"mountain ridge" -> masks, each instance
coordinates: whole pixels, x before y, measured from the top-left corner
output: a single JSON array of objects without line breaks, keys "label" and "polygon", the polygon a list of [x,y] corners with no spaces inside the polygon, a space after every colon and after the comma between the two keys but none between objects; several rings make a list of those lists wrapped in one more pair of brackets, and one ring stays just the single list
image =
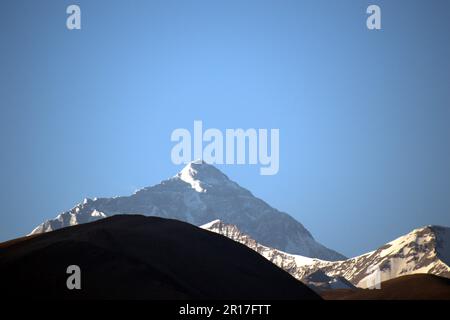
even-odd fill
[{"label": "mountain ridge", "polygon": [[241,232],[236,225],[227,224],[220,220],[216,220],[201,226],[201,228],[224,236],[244,245],[255,251],[277,266],[290,274],[296,279],[301,281],[317,292],[328,289],[350,289],[355,287],[344,278],[339,276],[335,277],[330,277],[320,270],[317,270],[309,274],[304,274],[301,266],[306,265],[313,264],[320,260],[302,256],[294,255],[272,248],[260,244],[249,236]]},{"label": "mountain ridge", "polygon": [[[323,288],[328,289],[333,284],[339,283],[340,288],[345,288],[346,280],[356,287],[365,288],[372,287],[378,283],[404,276],[425,273],[450,278],[450,228],[439,226],[427,226],[415,229],[410,232],[391,241],[373,251],[342,261],[329,261],[294,255],[261,245],[239,230],[237,226],[229,224],[216,220],[202,226],[202,228],[224,235],[251,248],[299,280],[314,288]],[[320,282],[313,280],[319,278]],[[334,288],[339,288],[336,284]]]}]

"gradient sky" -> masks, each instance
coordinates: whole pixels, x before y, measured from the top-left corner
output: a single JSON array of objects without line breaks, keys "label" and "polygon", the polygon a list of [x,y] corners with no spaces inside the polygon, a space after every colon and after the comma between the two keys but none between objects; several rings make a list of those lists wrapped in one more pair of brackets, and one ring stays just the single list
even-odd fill
[{"label": "gradient sky", "polygon": [[[205,127],[226,128],[280,128],[280,170],[277,176],[259,176],[259,166],[219,166],[227,175],[273,206],[292,215],[305,225],[320,242],[348,256],[361,254],[417,227],[429,224],[450,225],[450,0],[420,1],[299,1],[230,0],[186,1],[43,1],[4,0],[0,6],[0,191],[0,241],[24,235],[40,223],[72,207],[86,197],[126,195],[141,187],[152,185],[177,173],[182,167],[172,165],[170,133],[177,128],[192,128],[194,120],[202,120]],[[366,9],[369,4],[379,4],[382,10],[382,31],[369,31],[366,27]],[[66,6],[76,3],[82,9],[82,31],[66,30]]]}]

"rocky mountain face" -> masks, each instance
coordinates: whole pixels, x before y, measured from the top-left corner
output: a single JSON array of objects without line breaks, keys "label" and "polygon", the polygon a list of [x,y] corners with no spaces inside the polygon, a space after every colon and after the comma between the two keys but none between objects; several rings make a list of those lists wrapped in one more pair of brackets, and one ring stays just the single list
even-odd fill
[{"label": "rocky mountain face", "polygon": [[320,269],[330,276],[343,276],[355,285],[362,288],[372,287],[377,283],[406,275],[425,273],[450,278],[450,228],[435,226],[427,226],[413,231],[390,242],[374,251],[344,261],[336,262],[319,261],[311,265],[304,265],[305,273]]},{"label": "rocky mountain face", "polygon": [[315,291],[320,293],[326,291],[340,289],[347,289],[351,290],[355,289],[355,286],[343,277],[339,276],[333,277],[326,275],[326,273],[321,270],[318,270],[306,276],[301,281],[306,284]]},{"label": "rocky mountain face", "polygon": [[352,285],[363,288],[375,287],[378,283],[402,276],[425,273],[450,278],[450,228],[435,226],[430,226],[414,230],[406,235],[400,237],[373,251],[354,258],[341,261],[328,261],[289,254],[260,244],[242,232],[235,226],[218,221],[214,221],[202,226],[202,228],[224,235],[253,249],[278,266],[313,288],[323,290],[349,287]]},{"label": "rocky mountain face", "polygon": [[333,261],[346,259],[342,255],[318,243],[304,226],[289,215],[273,208],[261,199],[255,197],[252,193],[231,180],[219,170],[213,166],[200,161],[195,161],[190,163],[177,175],[154,186],[142,189],[129,196],[110,198],[85,199],[82,203],[50,220],[43,223],[34,229],[30,234],[37,234],[79,224],[90,222],[117,214],[138,214],[176,219],[199,226],[216,219],[238,226],[240,230],[254,239],[261,244],[290,253]]}]

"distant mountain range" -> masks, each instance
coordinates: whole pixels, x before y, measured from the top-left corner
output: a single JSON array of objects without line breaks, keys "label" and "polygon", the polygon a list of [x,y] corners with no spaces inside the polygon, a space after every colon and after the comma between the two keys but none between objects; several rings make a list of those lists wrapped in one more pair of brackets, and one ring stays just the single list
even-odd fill
[{"label": "distant mountain range", "polygon": [[155,216],[180,220],[199,226],[216,219],[239,226],[240,230],[262,244],[291,253],[333,261],[345,259],[344,256],[318,243],[304,226],[288,214],[278,211],[231,180],[217,168],[202,161],[194,161],[185,166],[177,175],[154,186],[142,189],[130,196],[107,198],[85,199],[82,203],[50,220],[43,223],[34,229],[30,234],[37,234],[75,225],[94,221],[117,214],[140,214],[148,216]]},{"label": "distant mountain range", "polygon": [[357,287],[366,288],[370,287],[375,283],[379,281],[384,281],[406,275],[425,273],[445,277],[450,277],[450,229],[438,226],[428,226],[415,230],[388,243],[374,251],[343,261],[336,262],[322,261],[317,261],[312,264],[305,264],[302,268],[305,274],[318,269],[323,271],[330,276],[343,276]]},{"label": "distant mountain range", "polygon": [[305,227],[288,214],[278,211],[231,180],[216,168],[201,161],[195,161],[190,163],[177,175],[154,186],[142,189],[129,196],[110,198],[85,199],[82,203],[35,228],[30,235],[35,235],[71,226],[92,222],[116,215],[131,215],[136,214],[174,219],[186,222],[227,237],[248,247],[318,292],[337,289],[341,290],[372,287],[378,283],[409,275],[420,274],[427,274],[450,278],[450,229],[445,227],[431,226],[420,228],[398,238],[371,252],[349,259],[317,242]]},{"label": "distant mountain range", "polygon": [[430,226],[414,230],[406,235],[400,237],[373,251],[354,258],[341,261],[328,261],[290,254],[276,249],[264,246],[258,243],[249,236],[243,233],[235,226],[217,220],[202,226],[202,228],[221,234],[245,245],[259,253],[278,266],[316,290],[343,289],[355,287],[366,288],[371,287],[378,283],[393,279],[401,276],[425,273],[450,278],[450,228],[435,226]]}]

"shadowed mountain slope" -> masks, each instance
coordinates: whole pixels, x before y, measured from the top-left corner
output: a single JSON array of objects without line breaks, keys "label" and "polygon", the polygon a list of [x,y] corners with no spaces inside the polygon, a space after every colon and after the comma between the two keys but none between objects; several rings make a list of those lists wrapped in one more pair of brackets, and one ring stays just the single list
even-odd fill
[{"label": "shadowed mountain slope", "polygon": [[[224,237],[180,221],[160,218],[131,215],[117,215],[112,217],[94,222],[61,229],[47,233],[19,239],[0,244],[0,282],[4,294],[9,297],[53,298],[70,299],[285,299],[319,299],[314,292],[284,271],[280,269],[252,250],[243,245]],[[68,276],[65,269],[70,265],[77,265],[81,268],[82,290],[67,290],[66,283]]]},{"label": "shadowed mountain slope", "polygon": [[328,300],[450,300],[450,279],[428,274],[417,274],[413,275],[408,275],[389,280],[381,283],[380,289],[374,289],[338,290],[328,291],[322,294],[323,297]]}]

